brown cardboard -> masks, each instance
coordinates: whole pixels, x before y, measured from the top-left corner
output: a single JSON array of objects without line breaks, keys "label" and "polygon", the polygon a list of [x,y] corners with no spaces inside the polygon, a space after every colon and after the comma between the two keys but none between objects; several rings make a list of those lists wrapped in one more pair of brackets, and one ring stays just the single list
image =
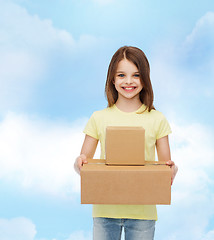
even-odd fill
[{"label": "brown cardboard", "polygon": [[171,170],[169,166],[161,165],[161,162],[155,162],[155,166],[153,162],[146,162],[146,166],[110,166],[105,164],[105,160],[95,159],[92,160],[88,159],[88,163],[83,166],[81,170],[81,204],[134,204],[132,205],[142,204],[150,205],[157,204],[170,204],[171,200]]},{"label": "brown cardboard", "polygon": [[106,164],[111,165],[144,165],[145,163],[145,131],[143,127],[121,127],[111,126],[106,128]]}]

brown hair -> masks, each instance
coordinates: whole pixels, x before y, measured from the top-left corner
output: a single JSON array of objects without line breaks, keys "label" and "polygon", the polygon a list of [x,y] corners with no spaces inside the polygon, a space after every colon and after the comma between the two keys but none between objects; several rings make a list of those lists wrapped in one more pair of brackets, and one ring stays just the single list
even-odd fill
[{"label": "brown hair", "polygon": [[108,102],[108,107],[110,107],[114,104],[115,104],[118,98],[118,93],[116,89],[115,90],[114,80],[118,64],[122,59],[126,59],[130,61],[135,64],[139,71],[140,78],[143,88],[139,94],[141,102],[146,105],[146,110],[147,108],[149,112],[151,109],[155,109],[153,105],[153,91],[151,82],[150,77],[150,68],[149,63],[146,56],[142,50],[138,48],[129,46],[125,46],[118,49],[113,56],[109,65],[107,76],[107,78],[105,88],[105,92]]}]

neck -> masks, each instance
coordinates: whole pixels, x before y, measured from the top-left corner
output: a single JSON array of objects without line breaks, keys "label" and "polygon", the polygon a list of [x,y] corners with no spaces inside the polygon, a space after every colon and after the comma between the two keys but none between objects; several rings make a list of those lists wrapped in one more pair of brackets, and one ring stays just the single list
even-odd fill
[{"label": "neck", "polygon": [[122,111],[127,112],[132,112],[137,111],[142,105],[142,101],[141,103],[140,99],[123,99],[123,100],[119,98],[118,98],[117,102],[115,104],[117,107],[118,108]]}]

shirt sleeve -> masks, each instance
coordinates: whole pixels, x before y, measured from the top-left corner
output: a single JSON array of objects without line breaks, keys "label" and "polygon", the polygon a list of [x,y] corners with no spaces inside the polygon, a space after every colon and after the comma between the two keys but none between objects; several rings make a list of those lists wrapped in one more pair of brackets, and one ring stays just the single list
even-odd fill
[{"label": "shirt sleeve", "polygon": [[88,121],[83,131],[86,134],[96,139],[99,139],[98,135],[97,126],[95,119],[95,115],[94,112]]},{"label": "shirt sleeve", "polygon": [[161,113],[158,126],[157,132],[156,139],[159,139],[170,134],[172,132],[171,129],[171,128],[167,120],[163,114]]}]

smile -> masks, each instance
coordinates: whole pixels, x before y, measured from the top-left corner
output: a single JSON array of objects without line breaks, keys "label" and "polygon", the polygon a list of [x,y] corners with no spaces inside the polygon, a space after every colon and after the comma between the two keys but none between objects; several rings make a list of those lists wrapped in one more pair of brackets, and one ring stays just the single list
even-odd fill
[{"label": "smile", "polygon": [[135,87],[121,87],[126,91],[131,91],[137,88]]}]

